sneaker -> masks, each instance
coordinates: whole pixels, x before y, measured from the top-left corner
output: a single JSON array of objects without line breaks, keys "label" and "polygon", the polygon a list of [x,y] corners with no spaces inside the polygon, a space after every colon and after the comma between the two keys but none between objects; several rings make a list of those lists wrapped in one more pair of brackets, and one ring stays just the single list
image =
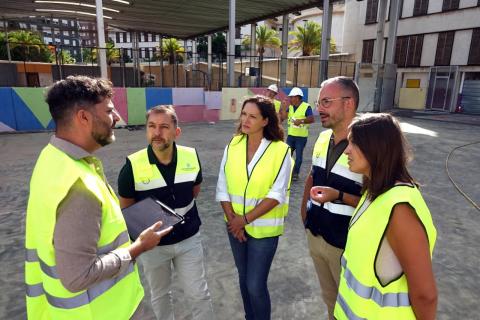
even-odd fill
[{"label": "sneaker", "polygon": [[299,177],[298,173],[293,173],[292,176],[292,181],[296,181],[300,178]]}]

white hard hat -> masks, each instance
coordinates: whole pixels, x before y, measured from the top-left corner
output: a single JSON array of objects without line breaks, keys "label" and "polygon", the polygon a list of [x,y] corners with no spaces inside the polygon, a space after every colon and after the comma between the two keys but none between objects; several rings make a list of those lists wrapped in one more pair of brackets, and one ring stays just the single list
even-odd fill
[{"label": "white hard hat", "polygon": [[271,84],[267,89],[276,93],[278,93],[278,89],[277,85],[273,84]]},{"label": "white hard hat", "polygon": [[297,87],[293,87],[288,96],[290,97],[293,96],[299,96],[303,97],[303,93],[301,89]]}]

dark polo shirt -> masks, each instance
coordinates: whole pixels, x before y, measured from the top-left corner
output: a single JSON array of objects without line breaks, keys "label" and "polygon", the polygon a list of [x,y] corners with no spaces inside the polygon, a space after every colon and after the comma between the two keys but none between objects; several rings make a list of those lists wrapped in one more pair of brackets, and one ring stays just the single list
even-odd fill
[{"label": "dark polo shirt", "polygon": [[[134,198],[137,202],[149,196],[153,196],[172,208],[176,208],[176,197],[182,196],[178,192],[178,187],[176,188],[174,184],[177,161],[177,148],[175,143],[172,160],[168,165],[161,164],[156,157],[151,146],[147,146],[147,151],[149,163],[156,165],[168,187],[159,188],[140,192],[135,190],[132,166],[130,161],[127,157],[125,164],[120,171],[118,179],[118,191],[120,196],[126,198]],[[161,239],[160,245],[164,245],[175,244],[192,236],[197,233],[201,224],[196,205],[185,217],[185,222],[174,227],[172,231]],[[200,170],[192,187],[200,184],[203,180],[202,176],[201,165]],[[193,192],[193,189],[185,190],[184,192]]]}]

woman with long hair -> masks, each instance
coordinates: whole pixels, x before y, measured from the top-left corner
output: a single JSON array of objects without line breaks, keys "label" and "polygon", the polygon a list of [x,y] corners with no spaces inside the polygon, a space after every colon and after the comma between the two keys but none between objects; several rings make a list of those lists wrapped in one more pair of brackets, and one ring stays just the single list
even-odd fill
[{"label": "woman with long hair", "polygon": [[346,247],[341,259],[342,269],[338,295],[334,314],[337,319],[434,319],[436,314],[437,294],[431,259],[436,237],[436,232],[430,212],[414,180],[407,169],[408,154],[405,140],[397,120],[388,114],[368,114],[356,118],[350,126],[349,145],[346,149],[350,170],[364,175],[363,194],[350,222]]},{"label": "woman with long hair", "polygon": [[283,233],[285,217],[288,210],[288,202],[292,163],[289,147],[283,141],[283,130],[280,126],[278,118],[271,100],[260,95],[245,100],[242,106],[239,124],[234,136],[226,147],[221,164],[217,186],[216,200],[220,201],[227,225],[229,241],[239,276],[240,287],[246,319],[265,320],[271,317],[271,305],[267,283],[269,271],[277,248],[279,236]]}]

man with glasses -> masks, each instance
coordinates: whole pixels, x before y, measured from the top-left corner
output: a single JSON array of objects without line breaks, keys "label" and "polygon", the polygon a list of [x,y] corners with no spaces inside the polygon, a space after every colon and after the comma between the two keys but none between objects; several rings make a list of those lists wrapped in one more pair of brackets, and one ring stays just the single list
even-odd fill
[{"label": "man with glasses", "polygon": [[358,87],[354,81],[345,77],[337,77],[326,80],[322,83],[316,107],[319,112],[322,126],[329,129],[321,132],[313,150],[312,167],[309,175],[306,180],[301,209],[301,216],[306,228],[309,249],[319,280],[322,291],[322,297],[328,309],[329,318],[333,320],[333,312],[338,291],[340,271],[340,257],[345,247],[349,222],[355,208],[358,203],[362,186],[362,176],[349,170],[347,157],[343,152],[347,146],[348,127],[355,116],[359,100],[359,92]]},{"label": "man with glasses", "polygon": [[292,153],[295,152],[295,164],[293,169],[292,178],[293,181],[297,181],[298,179],[303,157],[303,151],[307,142],[309,124],[314,123],[314,118],[311,106],[307,103],[303,101],[303,93],[301,89],[297,87],[293,87],[289,94],[290,104],[289,108],[280,108],[280,118],[282,121],[288,118],[288,134],[286,142],[290,147],[292,151]]}]

